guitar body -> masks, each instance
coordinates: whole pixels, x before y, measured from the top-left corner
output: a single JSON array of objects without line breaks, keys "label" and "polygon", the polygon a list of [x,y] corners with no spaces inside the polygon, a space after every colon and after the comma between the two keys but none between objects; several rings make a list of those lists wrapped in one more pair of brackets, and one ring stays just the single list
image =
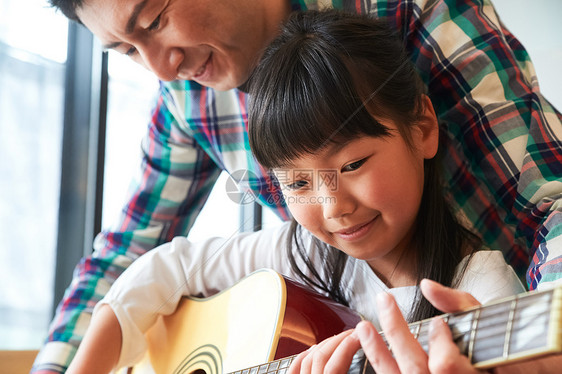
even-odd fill
[{"label": "guitar body", "polygon": [[206,299],[186,297],[180,303],[175,313],[160,318],[147,334],[149,356],[133,369],[132,373],[190,373],[223,374],[297,354],[326,338],[353,327],[360,321],[360,316],[349,309],[314,293],[272,271],[262,270],[254,273],[230,288]]},{"label": "guitar body", "polygon": [[[260,270],[248,276],[232,287],[206,299],[187,297],[182,299],[177,309],[172,315],[160,317],[155,325],[147,332],[148,354],[142,362],[128,371],[137,374],[283,374],[296,354],[325,339],[355,326],[361,319],[357,313],[309,290],[271,270]],[[562,285],[555,288],[516,295],[456,313],[442,315],[452,331],[453,338],[461,353],[467,356],[476,368],[486,368],[562,352]],[[428,351],[430,319],[411,323],[409,328],[424,350]]]}]

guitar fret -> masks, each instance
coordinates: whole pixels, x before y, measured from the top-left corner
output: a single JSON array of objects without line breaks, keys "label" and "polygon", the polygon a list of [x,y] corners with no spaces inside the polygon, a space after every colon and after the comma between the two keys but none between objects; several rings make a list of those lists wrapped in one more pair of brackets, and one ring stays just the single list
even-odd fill
[{"label": "guitar fret", "polygon": [[421,326],[422,324],[421,322],[416,324],[416,328],[414,334],[415,339],[417,340],[419,338],[419,334],[421,330]]},{"label": "guitar fret", "polygon": [[295,356],[287,358],[281,360],[280,364],[280,368],[288,368],[294,357]]},{"label": "guitar fret", "polygon": [[[441,315],[435,318],[442,318],[450,328],[455,342],[459,348],[476,368],[486,368],[492,365],[496,365],[503,360],[508,362],[525,354],[534,354],[548,352],[550,335],[554,328],[560,329],[560,322],[552,321],[551,313],[554,301],[562,305],[562,291],[558,290],[556,294],[551,290],[524,295],[519,295],[511,299],[506,299],[458,313]],[[231,374],[286,374],[291,363],[296,356],[273,361],[268,364],[237,372]],[[427,319],[409,324],[409,330],[427,352],[429,342],[428,327],[431,320]],[[381,337],[391,352],[392,350],[385,336],[381,333]],[[562,339],[562,331],[557,331],[553,333],[558,335],[558,340]]]},{"label": "guitar fret", "polygon": [[508,321],[507,322],[506,332],[504,345],[503,356],[505,358],[509,357],[509,352],[510,342],[513,326],[514,317],[517,304],[517,298],[515,298],[511,303]]},{"label": "guitar fret", "polygon": [[475,338],[479,320],[480,316],[481,309],[480,308],[475,310],[473,319],[472,321],[470,335],[468,347],[468,352],[467,354],[470,362],[472,362],[473,355],[474,349]]},{"label": "guitar fret", "polygon": [[275,371],[277,371],[280,365],[280,362],[278,361],[274,361],[270,363],[268,370],[268,372]]}]

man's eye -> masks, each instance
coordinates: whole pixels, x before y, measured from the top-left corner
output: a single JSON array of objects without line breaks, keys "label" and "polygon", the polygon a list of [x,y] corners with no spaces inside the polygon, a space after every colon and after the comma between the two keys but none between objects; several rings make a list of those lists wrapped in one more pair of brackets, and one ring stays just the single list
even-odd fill
[{"label": "man's eye", "polygon": [[366,158],[365,158],[347,165],[342,168],[342,171],[345,172],[353,171],[358,169],[366,162]]},{"label": "man's eye", "polygon": [[135,47],[131,47],[125,52],[125,56],[126,55],[130,57],[133,56],[136,52],[137,51]]},{"label": "man's eye", "polygon": [[149,31],[153,31],[158,29],[160,24],[161,15],[160,15],[149,25],[148,29]]},{"label": "man's eye", "polygon": [[308,184],[309,183],[303,180],[301,180],[290,184],[287,184],[286,187],[291,190],[298,190],[303,188],[307,186]]}]

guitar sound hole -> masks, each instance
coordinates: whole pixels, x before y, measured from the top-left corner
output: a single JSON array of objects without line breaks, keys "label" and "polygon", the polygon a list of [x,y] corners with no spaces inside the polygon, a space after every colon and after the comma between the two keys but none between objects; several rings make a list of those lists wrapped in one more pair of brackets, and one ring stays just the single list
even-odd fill
[{"label": "guitar sound hole", "polygon": [[194,371],[190,374],[206,374],[206,372],[202,369],[198,369]]}]

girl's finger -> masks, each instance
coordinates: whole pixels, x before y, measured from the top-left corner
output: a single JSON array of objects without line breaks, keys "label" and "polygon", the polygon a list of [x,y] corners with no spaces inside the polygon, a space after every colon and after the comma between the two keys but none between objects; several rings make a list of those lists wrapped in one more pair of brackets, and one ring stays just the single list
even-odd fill
[{"label": "girl's finger", "polygon": [[420,284],[420,289],[425,298],[435,307],[442,312],[447,313],[461,311],[480,304],[473,296],[465,292],[447,287],[442,285],[437,282],[427,279],[423,279]]},{"label": "girl's finger", "polygon": [[[310,371],[301,371],[301,373],[321,374],[324,373],[325,368],[330,359],[331,359],[334,352],[344,339],[351,334],[353,330],[348,330],[330,338],[326,339],[316,346],[316,349],[311,352],[304,360],[309,362],[310,367]],[[349,367],[348,363],[346,370],[343,372],[345,373]]]},{"label": "girl's finger", "polygon": [[356,327],[355,331],[360,342],[362,348],[368,360],[376,373],[398,373],[400,372],[397,364],[383,339],[376,330],[372,323],[366,321],[362,321]]},{"label": "girl's finger", "polygon": [[470,363],[467,357],[461,354],[458,348],[453,341],[451,331],[444,321],[440,318],[436,318],[431,321],[429,339],[429,357],[428,366],[432,373],[471,374],[479,372]]},{"label": "girl's finger", "polygon": [[392,295],[385,293],[379,293],[377,296],[377,304],[379,312],[379,317],[382,329],[394,355],[399,368],[402,373],[428,373],[429,371],[427,364],[428,358],[426,353],[410,331],[407,324]]},{"label": "girl's finger", "polygon": [[324,368],[324,372],[329,373],[347,373],[349,370],[355,355],[361,347],[359,340],[354,330],[349,330],[342,340],[335,346]]},{"label": "girl's finger", "polygon": [[292,360],[291,364],[288,369],[287,374],[297,374],[301,372],[301,370],[302,362],[309,352],[310,351],[315,348],[315,346],[311,346],[308,350],[304,351],[299,354]]},{"label": "girl's finger", "polygon": [[353,330],[347,330],[333,337],[326,339],[318,344],[311,347],[297,356],[290,365],[288,374],[306,373],[309,374],[319,374],[323,373],[325,367],[332,355],[334,351],[343,340],[352,333]]}]

